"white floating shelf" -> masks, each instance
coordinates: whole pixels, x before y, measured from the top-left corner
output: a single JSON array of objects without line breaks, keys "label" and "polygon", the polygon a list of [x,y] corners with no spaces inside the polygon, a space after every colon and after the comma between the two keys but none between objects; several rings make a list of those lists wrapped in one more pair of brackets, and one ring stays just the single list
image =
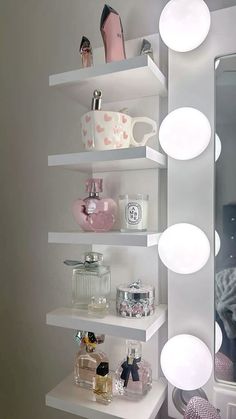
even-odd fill
[{"label": "white floating shelf", "polygon": [[116,316],[115,310],[103,318],[94,318],[88,315],[86,311],[70,308],[59,308],[47,314],[46,318],[46,322],[48,325],[66,328],[84,330],[90,330],[96,333],[102,333],[107,335],[146,342],[152,337],[165,322],[167,318],[167,305],[160,305],[156,307],[154,315],[145,318],[137,319],[128,319]]},{"label": "white floating shelf", "polygon": [[167,385],[165,379],[162,378],[153,382],[153,388],[145,397],[141,398],[137,401],[133,402],[120,397],[114,398],[111,404],[106,406],[95,402],[92,392],[78,387],[73,384],[73,376],[71,375],[46,395],[46,405],[84,418],[91,419],[155,419],[155,418],[165,399],[167,394]]},{"label": "white floating shelf", "polygon": [[83,172],[104,172],[128,170],[136,170],[166,168],[166,157],[159,152],[147,146],[142,146],[134,148],[127,148],[118,150],[96,151],[57,155],[48,156],[48,166],[53,167],[60,167],[66,169],[75,170]]},{"label": "white floating shelf", "polygon": [[107,233],[85,232],[48,232],[48,243],[61,244],[90,244],[97,245],[120,246],[150,247],[157,245],[160,237],[162,233],[152,232],[146,232],[124,233],[116,231],[105,232]]},{"label": "white floating shelf", "polygon": [[141,55],[126,60],[99,65],[93,67],[80,69],[59,74],[49,76],[49,85],[52,87],[57,87],[63,90],[74,99],[90,110],[92,94],[95,89],[101,89],[103,93],[103,102],[109,102],[132,99],[136,99],[144,97],[160,95],[165,97],[167,94],[166,81],[165,77],[151,58],[147,55]]}]

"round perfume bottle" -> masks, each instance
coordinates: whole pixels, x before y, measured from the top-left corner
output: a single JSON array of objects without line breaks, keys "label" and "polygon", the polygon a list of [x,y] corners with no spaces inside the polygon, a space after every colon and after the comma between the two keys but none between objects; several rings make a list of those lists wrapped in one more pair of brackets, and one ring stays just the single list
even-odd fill
[{"label": "round perfume bottle", "polygon": [[142,347],[140,342],[136,341],[128,340],[127,343],[127,356],[121,363],[116,372],[115,377],[116,389],[118,393],[132,399],[138,399],[145,394],[151,389],[152,385],[152,372],[151,367],[148,362],[142,359]]},{"label": "round perfume bottle", "polygon": [[79,224],[82,229],[86,231],[105,232],[111,230],[116,220],[117,206],[114,200],[110,198],[100,198],[99,193],[103,192],[103,180],[100,178],[89,178],[86,183],[86,190],[89,195],[84,199],[79,199],[75,201],[72,207],[72,211],[75,221]]}]

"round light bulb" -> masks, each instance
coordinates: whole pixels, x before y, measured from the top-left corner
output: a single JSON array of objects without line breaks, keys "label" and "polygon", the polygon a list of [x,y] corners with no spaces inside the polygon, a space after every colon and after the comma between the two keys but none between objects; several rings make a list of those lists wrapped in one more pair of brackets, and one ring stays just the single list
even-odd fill
[{"label": "round light bulb", "polygon": [[216,321],[215,324],[215,353],[218,353],[221,347],[223,340],[222,330],[221,329],[218,323]]},{"label": "round light bulb", "polygon": [[210,12],[206,4],[203,0],[170,0],[164,8],[161,14],[159,24],[159,29],[162,40],[171,49],[178,52],[187,52],[193,50],[199,46],[200,46],[207,36],[210,28],[211,20]]},{"label": "round light bulb", "polygon": [[219,158],[222,150],[222,146],[221,141],[218,135],[216,133],[215,138],[215,163]]},{"label": "round light bulb", "polygon": [[206,116],[197,109],[189,107],[183,107],[175,110],[168,114],[161,124],[159,132],[159,138],[161,146],[166,153],[171,157],[178,160],[188,160],[199,156],[207,147],[211,138],[211,126]]},{"label": "round light bulb", "polygon": [[161,353],[161,357],[160,359],[162,371],[167,379],[173,386],[186,391],[192,391],[201,388],[209,379],[211,375],[213,366],[213,362],[211,354],[206,344],[196,337],[191,335],[183,334],[182,335],[178,335],[170,339],[165,345]]},{"label": "round light bulb", "polygon": [[173,271],[180,274],[191,274],[198,271],[207,263],[210,253],[210,244],[208,239],[204,232],[199,228],[193,225],[185,223],[174,224],[162,233],[158,245],[159,256],[164,264],[168,268]]},{"label": "round light bulb", "polygon": [[215,231],[215,256],[217,256],[220,250],[221,246],[221,242],[220,237],[217,231]]}]

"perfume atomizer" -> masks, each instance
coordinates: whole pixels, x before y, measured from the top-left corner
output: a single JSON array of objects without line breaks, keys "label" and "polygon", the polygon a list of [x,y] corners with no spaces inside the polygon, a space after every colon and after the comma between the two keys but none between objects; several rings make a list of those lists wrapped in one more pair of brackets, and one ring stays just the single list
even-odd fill
[{"label": "perfume atomizer", "polygon": [[149,55],[152,59],[153,60],[154,60],[153,51],[152,45],[151,44],[147,39],[143,39],[142,45],[141,48],[140,55]]},{"label": "perfume atomizer", "polygon": [[93,64],[93,56],[91,43],[87,37],[83,36],[81,41],[80,48],[80,53],[82,61],[82,64],[83,68],[91,67]]}]

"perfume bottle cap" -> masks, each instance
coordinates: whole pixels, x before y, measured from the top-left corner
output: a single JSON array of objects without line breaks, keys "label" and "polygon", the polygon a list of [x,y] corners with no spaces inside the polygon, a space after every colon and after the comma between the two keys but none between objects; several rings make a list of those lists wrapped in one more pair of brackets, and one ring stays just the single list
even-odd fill
[{"label": "perfume bottle cap", "polygon": [[103,260],[103,254],[96,252],[87,252],[83,255],[85,256],[85,261],[91,263],[98,262],[102,262]]},{"label": "perfume bottle cap", "polygon": [[141,358],[142,354],[142,347],[141,342],[131,340],[127,340],[127,353],[128,357],[135,359]]},{"label": "perfume bottle cap", "polygon": [[101,110],[102,96],[102,91],[97,89],[93,92],[92,104],[91,106],[91,110],[99,110],[97,111]]},{"label": "perfume bottle cap", "polygon": [[80,344],[90,345],[96,347],[97,344],[101,344],[104,343],[105,339],[105,335],[103,334],[95,334],[92,332],[77,330],[76,334],[74,338],[77,343]]},{"label": "perfume bottle cap", "polygon": [[106,376],[109,372],[109,363],[107,362],[101,362],[98,366],[96,370],[96,374],[100,376]]},{"label": "perfume bottle cap", "polygon": [[91,44],[88,38],[84,36],[83,35],[80,46],[80,51],[82,52],[86,50],[90,50],[91,48]]},{"label": "perfume bottle cap", "polygon": [[91,194],[97,194],[103,191],[103,179],[99,178],[89,178],[86,182],[86,191]]}]

